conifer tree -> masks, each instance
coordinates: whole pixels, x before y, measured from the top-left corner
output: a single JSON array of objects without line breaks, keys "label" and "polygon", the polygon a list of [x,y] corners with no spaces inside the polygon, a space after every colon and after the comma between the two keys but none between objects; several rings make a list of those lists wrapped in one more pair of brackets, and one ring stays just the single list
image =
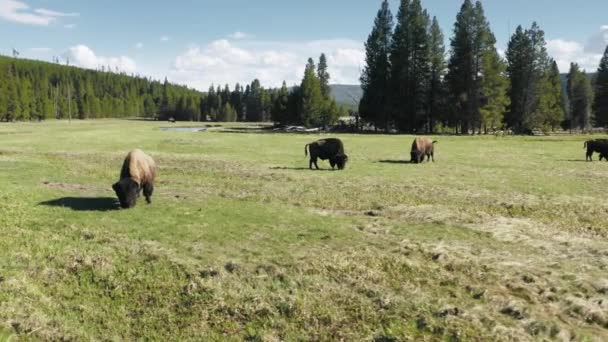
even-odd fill
[{"label": "conifer tree", "polygon": [[426,10],[422,9],[420,0],[402,0],[397,16],[397,21],[391,49],[391,79],[393,92],[392,97],[393,114],[398,128],[403,131],[415,131],[424,125],[426,114],[426,106],[430,68],[429,30],[430,20]]},{"label": "conifer tree", "polygon": [[531,28],[524,31],[520,25],[509,42],[508,49],[506,53],[508,66],[507,70],[511,83],[509,94],[511,101],[511,106],[505,122],[517,132],[525,132],[543,126],[543,121],[538,115],[538,108],[540,101],[541,88],[543,79],[552,67],[545,46],[544,33],[534,22]]},{"label": "conifer tree", "polygon": [[540,81],[539,92],[539,102],[536,111],[536,117],[538,118],[539,126],[546,130],[555,130],[561,123],[564,119],[563,95],[561,79],[559,69],[555,61],[550,62],[551,67],[546,72]]},{"label": "conifer tree", "polygon": [[437,18],[433,17],[429,33],[430,43],[430,74],[429,85],[428,102],[427,106],[428,110],[428,116],[426,121],[427,131],[431,133],[434,132],[435,126],[437,121],[442,119],[442,115],[445,105],[443,100],[445,96],[444,78],[446,73],[447,67],[445,56],[444,36],[439,25]]},{"label": "conifer tree", "polygon": [[388,0],[384,0],[381,5],[374,22],[374,26],[365,44],[366,56],[366,64],[361,76],[361,86],[363,90],[363,95],[360,101],[359,110],[361,117],[365,120],[373,123],[376,128],[381,127],[388,129],[390,118],[389,114],[390,110],[389,104],[390,74],[390,65],[389,56],[392,37],[393,17],[389,5]]},{"label": "conifer tree", "polygon": [[323,106],[323,99],[320,81],[316,74],[314,61],[310,58],[306,67],[303,79],[300,88],[302,98],[301,99],[300,110],[301,120],[304,125],[308,127],[315,126],[320,123],[320,117]]},{"label": "conifer tree", "polygon": [[319,59],[319,62],[317,66],[317,76],[320,82],[322,96],[327,100],[331,96],[330,85],[329,87],[330,75],[328,72],[328,67],[326,55],[322,53]]},{"label": "conifer tree", "polygon": [[595,93],[593,109],[594,109],[596,125],[602,127],[608,127],[608,48],[607,46],[600,63],[597,73],[594,86]]},{"label": "conifer tree", "polygon": [[585,72],[580,70],[579,66],[575,63],[571,63],[571,67],[568,76],[568,80],[567,87],[570,104],[571,128],[588,129],[591,125],[591,108],[593,100],[592,87],[589,79]]},{"label": "conifer tree", "polygon": [[273,105],[271,113],[271,117],[272,121],[276,123],[285,124],[289,123],[290,119],[288,114],[289,95],[289,91],[284,80],[282,86],[278,93]]}]

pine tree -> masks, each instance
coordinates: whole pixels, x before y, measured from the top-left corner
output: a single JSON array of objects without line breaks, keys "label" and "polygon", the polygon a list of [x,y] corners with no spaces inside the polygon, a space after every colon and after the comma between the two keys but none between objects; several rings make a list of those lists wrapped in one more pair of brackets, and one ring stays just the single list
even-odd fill
[{"label": "pine tree", "polygon": [[0,70],[0,120],[6,120],[6,113],[8,113],[7,104],[8,106],[8,100],[7,96],[8,92],[8,83],[9,82],[4,79],[5,75],[5,71],[1,67]]},{"label": "pine tree", "polygon": [[393,17],[389,5],[388,0],[384,0],[376,17],[372,31],[369,36],[365,45],[366,53],[366,65],[364,69],[360,80],[363,91],[363,95],[360,101],[359,110],[361,117],[365,120],[373,123],[376,128],[380,127],[389,128],[389,111],[390,111],[388,94],[390,87],[390,63],[389,59],[390,47],[392,37]]},{"label": "pine tree", "polygon": [[147,94],[144,98],[144,104],[143,102],[144,110],[144,115],[149,118],[154,118],[157,114],[157,108],[152,96],[153,95]]},{"label": "pine tree", "polygon": [[305,71],[304,77],[301,84],[300,89],[302,97],[301,99],[300,110],[301,122],[308,127],[320,125],[320,118],[323,105],[323,98],[321,90],[321,84],[316,74],[314,62],[312,59],[309,59]]},{"label": "pine tree", "polygon": [[170,100],[168,81],[166,77],[163,84],[162,93],[162,97],[160,109],[161,114],[165,120],[172,116],[174,109],[171,105],[171,98]]},{"label": "pine tree", "polygon": [[488,133],[488,128],[495,130],[501,127],[510,102],[508,95],[509,81],[506,75],[506,65],[495,49],[491,49],[483,54],[482,61],[483,76],[481,82],[481,93],[482,95],[480,112],[481,116],[481,122],[485,133]]},{"label": "pine tree", "polygon": [[477,88],[475,77],[477,72],[475,69],[475,62],[476,58],[474,49],[475,35],[475,11],[471,0],[465,0],[458,14],[454,28],[453,38],[451,40],[451,56],[449,62],[447,81],[449,88],[451,99],[450,101],[453,105],[450,125],[460,126],[461,133],[467,133],[473,120],[477,115],[477,108],[475,108],[475,98],[479,92]]},{"label": "pine tree", "polygon": [[317,68],[317,76],[319,79],[321,87],[321,92],[323,97],[328,100],[331,95],[331,92],[329,84],[330,79],[330,75],[328,72],[328,67],[326,55],[322,53],[319,59],[319,62]]},{"label": "pine tree", "polygon": [[237,121],[243,121],[244,106],[243,99],[243,92],[242,88],[239,83],[237,83],[234,90],[231,95],[231,99],[230,101],[234,109],[236,110],[237,114]]},{"label": "pine tree", "polygon": [[444,111],[444,105],[443,100],[445,97],[444,79],[447,68],[445,57],[445,53],[444,36],[439,25],[438,19],[434,16],[432,22],[429,33],[430,43],[430,78],[429,82],[428,109],[428,116],[426,124],[428,132],[434,132],[436,121],[441,119],[442,114]]},{"label": "pine tree", "polygon": [[288,115],[289,93],[287,86],[284,80],[282,86],[278,93],[273,105],[271,113],[271,117],[272,121],[276,123],[285,124],[289,123],[290,119]]},{"label": "pine tree", "polygon": [[500,75],[500,59],[495,49],[496,40],[491,30],[480,1],[473,4],[471,0],[465,0],[457,17],[454,27],[454,35],[451,41],[451,54],[448,69],[447,82],[452,106],[450,110],[449,124],[456,127],[463,133],[481,131],[482,127],[488,125],[483,121],[489,114],[488,109],[494,110],[500,107],[500,103],[505,102],[500,99],[493,103],[489,103],[499,90],[491,89],[491,85],[503,84]]},{"label": "pine tree", "polygon": [[538,109],[543,78],[552,67],[545,46],[544,33],[534,22],[531,28],[524,31],[520,25],[510,40],[507,52],[508,74],[511,81],[510,95],[511,103],[510,111],[506,120],[508,125],[518,132],[525,132],[542,126],[542,120],[538,115]]},{"label": "pine tree", "polygon": [[262,89],[260,81],[256,78],[251,84],[248,95],[246,104],[247,108],[246,115],[246,120],[250,122],[258,122],[262,121],[263,114],[262,99]]},{"label": "pine tree", "polygon": [[602,127],[608,127],[608,48],[607,46],[600,63],[597,73],[594,86],[595,93],[593,109],[594,109],[596,125]]},{"label": "pine tree", "polygon": [[551,67],[547,70],[540,83],[539,90],[539,102],[535,116],[537,117],[541,127],[545,130],[555,130],[564,119],[564,109],[562,101],[563,96],[560,72],[556,62],[551,60]]},{"label": "pine tree", "polygon": [[426,10],[422,9],[420,0],[402,0],[397,16],[397,22],[393,37],[393,42],[391,48],[391,76],[393,92],[392,97],[393,115],[399,129],[405,131],[414,131],[424,126],[426,114],[426,104],[429,85],[430,65],[429,30],[430,20]]},{"label": "pine tree", "polygon": [[593,99],[592,89],[590,81],[585,72],[580,70],[579,66],[575,63],[571,63],[571,67],[568,77],[568,83],[567,88],[570,101],[571,128],[588,129],[591,125],[591,107]]},{"label": "pine tree", "polygon": [[12,121],[20,116],[20,106],[18,86],[18,79],[14,71],[9,71],[9,76],[7,80],[6,95],[6,106],[5,121]]}]

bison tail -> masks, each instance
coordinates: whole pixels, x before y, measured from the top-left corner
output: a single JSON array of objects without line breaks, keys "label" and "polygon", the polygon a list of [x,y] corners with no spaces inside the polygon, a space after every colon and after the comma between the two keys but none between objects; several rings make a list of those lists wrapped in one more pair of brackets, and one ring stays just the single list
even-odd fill
[{"label": "bison tail", "polygon": [[308,148],[309,144],[306,144],[305,147],[304,151],[305,149],[305,156],[308,156]]},{"label": "bison tail", "polygon": [[587,141],[585,141],[584,144],[584,149],[587,148]]}]

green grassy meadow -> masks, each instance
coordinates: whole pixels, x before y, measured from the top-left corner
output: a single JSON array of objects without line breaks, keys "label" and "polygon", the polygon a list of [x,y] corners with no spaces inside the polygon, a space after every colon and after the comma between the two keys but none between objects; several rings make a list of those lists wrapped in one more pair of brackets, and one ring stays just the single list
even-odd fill
[{"label": "green grassy meadow", "polygon": [[[263,134],[235,124],[201,133],[164,132],[157,129],[170,123],[107,120],[88,121],[0,124],[0,340],[222,340],[249,341],[554,340],[600,341],[608,339],[608,239],[607,162],[586,163],[582,142],[590,137],[437,137],[436,162],[420,165],[408,164],[412,135],[333,135],[342,139],[350,159],[345,171],[309,171],[303,145],[327,135]],[[111,184],[117,180],[124,155],[133,148],[141,148],[157,161],[159,172],[151,206],[141,198],[134,210],[116,210]],[[329,162],[318,162],[327,170]]]}]

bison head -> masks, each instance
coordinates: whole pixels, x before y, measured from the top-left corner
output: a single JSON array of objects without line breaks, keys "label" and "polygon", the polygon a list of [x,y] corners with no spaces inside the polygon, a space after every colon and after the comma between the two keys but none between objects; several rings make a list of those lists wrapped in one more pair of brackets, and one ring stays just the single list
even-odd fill
[{"label": "bison head", "polygon": [[112,187],[116,194],[119,200],[121,208],[127,209],[131,208],[135,206],[137,197],[138,197],[139,185],[134,181],[130,178],[125,178],[116,183],[112,185]]},{"label": "bison head", "polygon": [[339,170],[343,170],[348,160],[348,156],[346,155],[340,155],[335,157],[335,162]]},{"label": "bison head", "polygon": [[411,158],[410,162],[413,163],[417,164],[421,162],[422,153],[421,153],[417,151],[412,151],[411,154]]}]

